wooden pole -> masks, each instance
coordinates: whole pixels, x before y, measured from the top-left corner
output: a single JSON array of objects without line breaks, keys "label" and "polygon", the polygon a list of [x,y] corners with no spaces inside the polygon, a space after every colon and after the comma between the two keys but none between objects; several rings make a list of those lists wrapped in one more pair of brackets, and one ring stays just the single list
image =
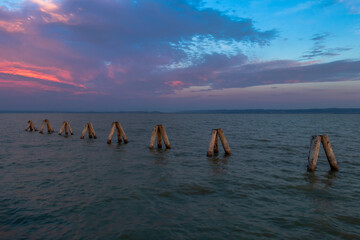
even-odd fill
[{"label": "wooden pole", "polygon": [[48,131],[48,133],[50,133],[54,132],[54,130],[51,125],[49,120],[47,119],[45,119],[47,125]]},{"label": "wooden pole", "polygon": [[166,147],[166,149],[171,149],[171,146],[167,135],[165,129],[163,125],[159,125],[159,129],[161,133],[161,135],[163,139],[164,143]]},{"label": "wooden pole", "polygon": [[117,124],[115,122],[117,135],[118,143],[121,143],[122,141],[121,137],[122,137],[120,129],[119,129]]},{"label": "wooden pole", "polygon": [[25,130],[26,132],[29,128],[31,132],[31,120],[29,120],[28,123],[27,128],[26,126]]},{"label": "wooden pole", "polygon": [[209,157],[211,157],[213,155],[214,147],[217,136],[217,134],[218,130],[214,129],[213,128],[212,133],[211,139],[210,141],[208,150],[207,155]]},{"label": "wooden pole", "polygon": [[149,148],[152,149],[153,149],[155,143],[155,139],[157,135],[157,133],[159,129],[158,130],[158,125],[156,125],[153,129],[152,135],[150,141]]},{"label": "wooden pole", "polygon": [[38,130],[33,122],[31,120],[31,124],[34,130],[37,131]]},{"label": "wooden pole", "polygon": [[29,119],[27,127],[25,129],[26,132],[29,128],[29,131],[34,131],[32,130],[37,131],[37,129],[31,119],[30,121]]},{"label": "wooden pole", "polygon": [[92,136],[92,131],[90,125],[90,123],[88,123],[88,127],[87,131],[88,130],[89,137],[91,140]]},{"label": "wooden pole", "polygon": [[58,133],[60,135],[61,135],[65,127],[66,122],[63,122],[63,123]]},{"label": "wooden pole", "polygon": [[108,135],[108,139],[107,144],[111,144],[113,133],[114,135],[114,131],[116,126],[115,122],[113,122],[112,125],[109,136]]},{"label": "wooden pole", "polygon": [[157,137],[157,147],[161,149],[162,147],[162,140],[161,142],[162,138],[161,140],[162,137],[161,130],[160,126],[158,126]]},{"label": "wooden pole", "polygon": [[321,137],[321,141],[325,152],[329,163],[332,171],[338,171],[339,170],[337,164],[330,141],[328,135],[322,135]]},{"label": "wooden pole", "polygon": [[37,128],[36,128],[34,123],[31,121],[32,129],[33,127],[34,131],[37,131]]},{"label": "wooden pole", "polygon": [[68,125],[66,121],[65,124],[65,135],[68,135]]},{"label": "wooden pole", "polygon": [[91,122],[90,121],[89,126],[90,128],[93,136],[95,140],[96,138],[97,140],[97,137],[95,131]]},{"label": "wooden pole", "polygon": [[214,153],[218,153],[219,152],[218,141],[218,133],[217,133],[215,138],[214,149]]},{"label": "wooden pole", "polygon": [[86,132],[88,129],[88,124],[89,123],[85,124],[85,126],[82,132],[80,139],[84,139]]},{"label": "wooden pole", "polygon": [[47,124],[48,133],[51,133],[51,127],[49,122],[47,118],[46,120],[46,126]]},{"label": "wooden pole", "polygon": [[46,121],[46,120],[47,119],[43,120],[39,133],[43,133],[45,127]]},{"label": "wooden pole", "polygon": [[222,129],[220,127],[217,131],[218,134],[221,142],[223,146],[224,150],[227,155],[231,155],[231,151],[229,145],[225,136]]},{"label": "wooden pole", "polygon": [[308,163],[307,170],[313,172],[311,171],[315,171],[318,157],[321,140],[321,136],[319,136],[315,135],[311,137],[310,150],[309,149]]},{"label": "wooden pole", "polygon": [[124,141],[125,144],[129,143],[128,142],[128,140],[124,131],[120,123],[120,122],[117,121],[116,124],[117,129],[120,133],[121,136],[119,137],[122,137]]},{"label": "wooden pole", "polygon": [[71,127],[69,123],[70,122],[66,122],[71,135],[74,135],[74,132],[73,132]]}]

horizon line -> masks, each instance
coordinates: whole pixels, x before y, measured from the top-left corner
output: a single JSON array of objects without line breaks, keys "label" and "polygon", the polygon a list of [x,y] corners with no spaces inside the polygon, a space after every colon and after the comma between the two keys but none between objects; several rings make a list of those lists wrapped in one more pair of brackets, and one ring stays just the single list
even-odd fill
[{"label": "horizon line", "polygon": [[133,110],[121,111],[123,110],[115,111],[100,111],[92,110],[78,111],[48,110],[0,110],[0,113],[147,113],[152,114],[160,113],[158,114],[165,113],[210,113],[360,113],[360,108],[299,108],[275,109],[252,108],[246,109],[207,109],[185,110],[169,111],[147,110]]}]

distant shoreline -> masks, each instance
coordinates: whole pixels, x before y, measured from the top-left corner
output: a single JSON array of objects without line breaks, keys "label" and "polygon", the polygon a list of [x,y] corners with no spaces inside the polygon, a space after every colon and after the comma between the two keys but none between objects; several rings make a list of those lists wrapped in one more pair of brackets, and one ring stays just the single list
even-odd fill
[{"label": "distant shoreline", "polygon": [[96,111],[10,111],[0,110],[0,114],[7,113],[68,113],[101,114],[128,113],[139,114],[201,114],[360,114],[360,108],[323,108],[321,109],[239,109],[227,110],[223,109],[211,110],[196,110],[174,111],[170,112],[170,111],[111,111],[106,112]]}]

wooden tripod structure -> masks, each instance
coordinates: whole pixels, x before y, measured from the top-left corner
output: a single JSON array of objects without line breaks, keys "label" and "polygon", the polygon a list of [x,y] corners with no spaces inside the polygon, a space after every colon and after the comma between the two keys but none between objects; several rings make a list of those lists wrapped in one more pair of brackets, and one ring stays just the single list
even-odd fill
[{"label": "wooden tripod structure", "polygon": [[39,133],[43,133],[45,127],[45,123],[47,125],[48,133],[53,133],[54,131],[54,130],[51,125],[48,119],[44,119],[46,120],[43,120]]},{"label": "wooden tripod structure", "polygon": [[68,135],[68,130],[69,130],[71,135],[75,135],[74,134],[70,125],[68,121],[64,121],[58,133],[60,135],[62,134],[63,130],[65,130],[65,134]]},{"label": "wooden tripod structure", "polygon": [[93,138],[94,136],[94,139],[97,139],[97,137],[94,130],[92,123],[88,122],[90,123],[86,123],[81,135],[80,139],[84,139],[86,132],[87,130],[89,134],[89,138]]},{"label": "wooden tripod structure", "polygon": [[225,136],[222,129],[220,128],[218,129],[214,129],[212,130],[212,134],[208,150],[207,155],[209,157],[211,157],[213,155],[213,151],[214,153],[218,153],[219,152],[218,145],[218,135],[223,146],[224,150],[227,155],[231,155],[231,151],[229,145]]},{"label": "wooden tripod structure", "polygon": [[154,148],[155,142],[156,137],[157,139],[157,146],[158,148],[162,148],[162,144],[161,139],[162,138],[165,144],[166,148],[167,149],[171,149],[171,146],[164,127],[163,125],[156,125],[153,130],[152,135],[150,141],[149,148],[152,149]]},{"label": "wooden tripod structure", "polygon": [[322,143],[327,158],[332,171],[338,171],[337,161],[336,161],[330,141],[328,135],[315,135],[311,137],[310,149],[308,159],[308,163],[307,170],[311,172],[315,171],[319,152],[320,147],[320,143]]},{"label": "wooden tripod structure", "polygon": [[112,138],[116,127],[117,132],[118,142],[119,143],[121,143],[122,140],[121,139],[123,138],[125,144],[128,143],[128,140],[124,131],[121,125],[118,121],[114,122],[113,121],[112,125],[108,139],[107,143],[110,144],[111,144]]},{"label": "wooden tripod structure", "polygon": [[32,130],[37,131],[37,129],[31,119],[30,121],[29,119],[27,127],[26,126],[25,131],[29,130],[30,131],[34,131]]}]

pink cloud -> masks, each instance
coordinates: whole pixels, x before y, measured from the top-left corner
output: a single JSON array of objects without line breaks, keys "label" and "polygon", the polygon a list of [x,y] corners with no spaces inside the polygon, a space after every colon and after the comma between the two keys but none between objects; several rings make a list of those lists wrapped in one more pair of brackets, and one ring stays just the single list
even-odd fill
[{"label": "pink cloud", "polygon": [[60,4],[55,2],[51,0],[29,0],[37,5],[38,5],[39,9],[43,14],[42,16],[42,20],[46,23],[50,23],[59,22],[63,23],[68,24],[73,17],[74,19],[74,14],[72,13],[67,14],[61,13],[61,11]]},{"label": "pink cloud", "polygon": [[180,87],[184,86],[184,83],[181,81],[167,81],[169,82],[165,82],[165,84],[171,87]]},{"label": "pink cloud", "polygon": [[0,20],[0,28],[8,32],[12,33],[16,32],[20,32],[24,31],[23,22],[21,20],[17,20],[13,21],[14,22]]},{"label": "pink cloud", "polygon": [[56,67],[51,67],[37,66],[24,63],[16,62],[2,61],[0,64],[0,73],[26,77],[31,78],[39,79],[47,81],[65,84],[83,88],[85,88],[85,86],[81,84],[75,83],[72,78],[70,72]]}]

